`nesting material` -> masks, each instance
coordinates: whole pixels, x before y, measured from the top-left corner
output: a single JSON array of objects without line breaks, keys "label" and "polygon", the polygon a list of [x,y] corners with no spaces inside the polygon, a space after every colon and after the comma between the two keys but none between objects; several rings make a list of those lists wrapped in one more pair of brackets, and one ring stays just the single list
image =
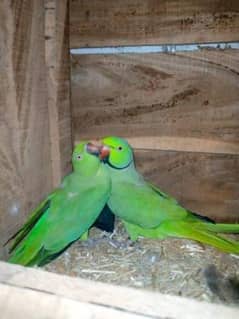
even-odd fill
[{"label": "nesting material", "polygon": [[198,244],[192,241],[181,239],[153,240],[143,238],[134,243],[130,242],[126,233],[120,223],[118,223],[116,233],[112,238],[96,229],[92,229],[89,240],[83,242],[79,241],[75,243],[63,254],[57,259],[45,267],[48,270],[57,273],[70,275],[101,282],[132,287],[193,298],[206,301],[231,304],[239,304],[239,257],[223,253],[211,247]]}]

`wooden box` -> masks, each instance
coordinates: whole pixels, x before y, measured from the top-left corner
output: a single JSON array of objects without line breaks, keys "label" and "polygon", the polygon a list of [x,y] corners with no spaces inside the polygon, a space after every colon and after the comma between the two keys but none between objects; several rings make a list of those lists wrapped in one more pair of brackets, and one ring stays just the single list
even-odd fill
[{"label": "wooden box", "polygon": [[[24,222],[32,208],[60,183],[62,177],[71,172],[71,154],[73,145],[82,139],[98,138],[107,135],[119,135],[127,138],[134,148],[137,166],[144,176],[178,199],[186,207],[220,221],[239,222],[239,50],[228,47],[224,49],[204,49],[193,51],[175,51],[173,45],[228,42],[232,43],[239,40],[239,1],[164,0],[160,1],[150,0],[89,1],[85,0],[21,0],[11,1],[3,0],[0,4],[0,65],[1,69],[0,86],[0,186],[0,257],[4,260],[7,255],[3,244]],[[129,290],[129,298],[139,299],[130,307],[126,301],[111,302],[109,297],[95,298],[102,291],[110,289],[123,298],[124,289],[102,286],[94,290],[91,282],[85,283],[93,297],[79,298],[67,293],[58,294],[55,289],[31,293],[25,290],[23,280],[16,283],[6,279],[4,272],[9,276],[20,268],[1,263],[1,298],[11,292],[18,297],[20,293],[26,293],[26,298],[36,298],[42,294],[44,307],[59,299],[62,304],[75,303],[76,311],[82,306],[78,301],[89,303],[90,309],[100,307],[107,319],[109,309],[103,309],[106,303],[112,310],[112,315],[128,318],[187,318],[181,309],[188,306],[189,318],[200,318],[201,305],[176,298],[176,312],[159,312],[160,298],[168,310],[175,299],[145,293],[145,299],[149,301],[147,309],[137,308],[144,293]],[[135,54],[70,54],[70,49],[89,47],[129,46],[162,45],[171,48],[171,52]],[[39,272],[46,284],[54,277],[63,291],[68,284],[61,285],[61,280],[67,282],[72,280]],[[208,306],[218,318],[236,318],[232,310],[223,316],[219,306]],[[27,278],[38,275],[38,270],[21,270]],[[30,288],[43,289],[37,280],[29,283]],[[60,311],[59,318],[69,318]],[[10,318],[10,312],[6,311],[6,316],[0,318]],[[56,293],[50,302],[49,293]],[[81,285],[75,278],[74,285]],[[91,313],[84,316],[91,318]]]}]

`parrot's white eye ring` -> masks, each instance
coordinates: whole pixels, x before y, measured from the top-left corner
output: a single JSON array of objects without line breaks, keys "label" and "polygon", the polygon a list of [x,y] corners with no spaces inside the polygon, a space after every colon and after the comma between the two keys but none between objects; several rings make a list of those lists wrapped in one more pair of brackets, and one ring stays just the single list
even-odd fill
[{"label": "parrot's white eye ring", "polygon": [[82,160],[82,156],[81,155],[77,155],[77,159],[80,160]]},{"label": "parrot's white eye ring", "polygon": [[124,147],[120,146],[118,148],[119,151],[123,150],[123,148]]}]

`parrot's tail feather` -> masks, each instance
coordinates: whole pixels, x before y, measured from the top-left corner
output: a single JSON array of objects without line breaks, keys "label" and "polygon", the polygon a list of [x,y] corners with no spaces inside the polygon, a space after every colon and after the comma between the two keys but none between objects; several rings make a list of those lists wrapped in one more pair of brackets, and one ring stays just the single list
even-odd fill
[{"label": "parrot's tail feather", "polygon": [[203,229],[213,232],[218,233],[239,233],[239,224],[223,224],[219,223],[217,224],[206,224],[202,225]]},{"label": "parrot's tail feather", "polygon": [[214,233],[210,232],[205,229],[200,229],[196,226],[185,222],[167,222],[161,226],[161,231],[165,232],[168,236],[185,238],[195,240],[205,244],[207,244],[217,248],[220,250],[228,253],[239,254],[239,243],[233,240],[225,238]]},{"label": "parrot's tail feather", "polygon": [[42,217],[37,223],[33,229],[24,237],[24,240],[19,243],[14,248],[11,252],[9,257],[8,262],[16,264],[20,264],[24,266],[33,265],[32,261],[34,260],[34,264],[38,264],[37,260],[38,260],[39,253],[41,252],[43,245],[42,241],[42,237],[47,230],[45,227],[44,221],[44,217]]},{"label": "parrot's tail feather", "polygon": [[34,210],[32,214],[28,220],[19,231],[9,238],[7,242],[4,245],[4,246],[9,243],[12,239],[15,239],[12,245],[9,250],[10,254],[16,248],[27,235],[32,229],[40,219],[45,212],[46,212],[49,207],[50,203],[49,199],[47,199],[38,206],[36,210]]},{"label": "parrot's tail feather", "polygon": [[8,262],[15,264],[20,264],[24,266],[26,266],[30,265],[32,260],[35,260],[37,256],[40,249],[36,249],[36,247],[29,245],[24,244],[26,243],[22,243],[13,251],[15,252],[11,254],[9,260],[8,258]]}]

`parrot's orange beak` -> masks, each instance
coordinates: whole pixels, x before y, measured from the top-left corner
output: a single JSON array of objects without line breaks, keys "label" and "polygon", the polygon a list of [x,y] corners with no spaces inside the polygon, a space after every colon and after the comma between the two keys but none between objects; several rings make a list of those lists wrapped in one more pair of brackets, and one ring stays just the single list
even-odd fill
[{"label": "parrot's orange beak", "polygon": [[107,146],[103,145],[102,144],[95,141],[93,142],[89,142],[86,147],[87,152],[93,155],[98,156],[100,160],[103,160],[108,157],[110,153],[110,149]]},{"label": "parrot's orange beak", "polygon": [[99,157],[102,161],[108,157],[110,153],[110,151],[109,147],[108,147],[104,145],[102,145],[101,148]]}]

